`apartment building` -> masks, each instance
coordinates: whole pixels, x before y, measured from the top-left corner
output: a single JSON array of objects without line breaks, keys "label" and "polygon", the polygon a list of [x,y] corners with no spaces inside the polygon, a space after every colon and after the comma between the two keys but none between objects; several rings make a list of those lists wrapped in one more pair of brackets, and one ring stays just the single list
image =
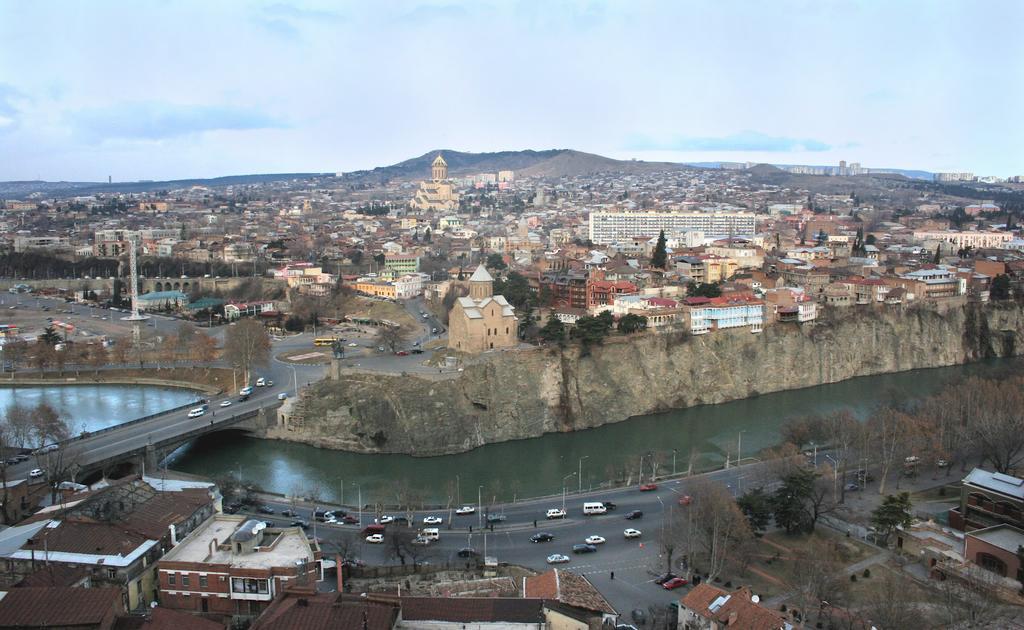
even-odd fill
[{"label": "apartment building", "polygon": [[982,529],[1002,524],[1006,524],[1024,530],[1024,479],[1001,473],[987,471],[976,467],[962,480],[960,504],[949,511],[949,520],[950,526],[963,531]]},{"label": "apartment building", "polygon": [[723,235],[752,236],[756,230],[756,217],[752,212],[660,211],[609,211],[600,210],[591,212],[589,219],[589,239],[596,244],[608,244],[641,236],[657,236],[663,229],[666,233],[692,230],[698,230],[709,235]]},{"label": "apartment building", "polygon": [[175,610],[231,616],[258,616],[290,584],[313,584],[322,579],[321,552],[316,542],[309,539],[300,527],[268,528],[265,523],[240,515],[216,514],[205,521],[160,560],[157,567],[161,606]]},{"label": "apartment building", "polygon": [[764,301],[755,298],[745,297],[719,297],[715,298],[691,297],[683,301],[684,316],[689,325],[691,334],[705,334],[719,330],[748,327],[753,334],[763,331],[764,319]]},{"label": "apartment building", "polygon": [[914,239],[920,242],[925,242],[929,241],[950,243],[959,248],[971,247],[975,249],[986,248],[1000,248],[1015,238],[1012,232],[986,231],[951,231],[915,231],[913,235]]},{"label": "apartment building", "polygon": [[393,271],[397,274],[410,274],[419,272],[419,256],[403,254],[386,254],[384,267]]}]

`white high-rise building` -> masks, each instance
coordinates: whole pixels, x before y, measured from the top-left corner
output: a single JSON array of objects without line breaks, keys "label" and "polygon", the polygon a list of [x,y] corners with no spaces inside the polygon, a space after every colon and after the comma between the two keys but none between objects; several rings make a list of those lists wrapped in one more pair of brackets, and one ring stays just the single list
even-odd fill
[{"label": "white high-rise building", "polygon": [[753,236],[756,231],[756,215],[749,212],[706,212],[682,210],[678,211],[592,211],[589,220],[589,239],[596,244],[607,244],[636,237],[657,236],[662,229],[668,233],[696,230],[710,236]]}]

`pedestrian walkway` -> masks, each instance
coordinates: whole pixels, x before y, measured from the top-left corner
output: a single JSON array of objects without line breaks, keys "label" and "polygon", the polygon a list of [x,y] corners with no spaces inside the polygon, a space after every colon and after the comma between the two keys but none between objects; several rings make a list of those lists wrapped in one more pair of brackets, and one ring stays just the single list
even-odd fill
[{"label": "pedestrian walkway", "polygon": [[[873,565],[887,562],[891,555],[891,551],[883,550],[871,556],[855,563],[848,565],[838,572],[845,576],[860,573],[865,569]],[[775,609],[787,600],[797,595],[798,591],[794,589],[765,600],[764,606],[768,608]]]}]

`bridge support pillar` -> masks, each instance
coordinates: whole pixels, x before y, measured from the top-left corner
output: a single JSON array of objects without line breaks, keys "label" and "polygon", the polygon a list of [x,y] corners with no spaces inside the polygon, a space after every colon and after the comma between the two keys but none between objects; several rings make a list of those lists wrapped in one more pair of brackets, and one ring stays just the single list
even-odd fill
[{"label": "bridge support pillar", "polygon": [[341,364],[338,358],[334,357],[331,360],[329,371],[329,378],[336,381],[341,380]]},{"label": "bridge support pillar", "polygon": [[151,443],[145,447],[145,451],[142,457],[142,463],[144,466],[144,470],[150,475],[155,475],[159,468],[160,457],[158,455],[157,450]]}]

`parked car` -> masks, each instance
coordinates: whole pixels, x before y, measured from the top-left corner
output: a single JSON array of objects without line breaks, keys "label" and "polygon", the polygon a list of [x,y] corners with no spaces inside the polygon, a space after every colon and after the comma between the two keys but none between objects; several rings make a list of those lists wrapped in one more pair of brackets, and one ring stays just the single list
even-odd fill
[{"label": "parked car", "polygon": [[585,543],[591,545],[596,545],[605,543],[607,540],[603,537],[595,535],[591,535],[585,539]]},{"label": "parked car", "polygon": [[394,522],[394,517],[387,515],[383,515],[377,520],[381,524],[388,524]]},{"label": "parked car", "polygon": [[419,348],[411,350],[412,355],[413,354],[422,354],[425,352],[421,349],[417,349]]},{"label": "parked car", "polygon": [[32,469],[29,473],[30,478],[38,478],[43,476],[44,474],[43,470],[38,468],[34,468],[36,469]]},{"label": "parked car", "polygon": [[297,516],[297,513],[292,510],[288,508],[285,509],[281,511],[281,515],[287,517],[293,517]]},{"label": "parked car", "polygon": [[848,483],[843,487],[847,491],[856,491],[860,489],[859,485],[855,483]]},{"label": "parked car", "polygon": [[642,533],[641,531],[633,528],[629,528],[623,531],[624,537],[628,539],[637,538],[641,537]]},{"label": "parked car", "polygon": [[692,497],[688,495],[683,495],[678,498],[678,505],[682,506],[686,506],[690,505],[692,501]]},{"label": "parked car", "polygon": [[371,534],[365,538],[367,543],[376,544],[382,544],[384,540],[383,534]]},{"label": "parked car", "polygon": [[262,514],[274,514],[275,510],[270,506],[266,505],[262,505],[257,508],[258,512]]},{"label": "parked car", "polygon": [[655,581],[655,583],[661,585],[670,580],[677,577],[673,572],[669,572],[658,577]]},{"label": "parked car", "polygon": [[282,401],[287,399],[288,395],[286,393],[282,392],[277,395],[277,399]]},{"label": "parked car", "polygon": [[568,556],[561,554],[552,554],[546,558],[546,563],[551,564],[566,563],[570,561],[570,559]]},{"label": "parked car", "polygon": [[478,552],[474,549],[469,547],[465,547],[460,549],[457,553],[458,557],[465,558],[472,558],[477,556]]},{"label": "parked car", "polygon": [[533,535],[530,540],[534,543],[545,542],[553,541],[554,537],[551,533],[545,532],[541,532]]},{"label": "parked car", "polygon": [[558,519],[566,517],[566,513],[563,509],[554,508],[552,509],[548,509],[546,513],[546,519]]},{"label": "parked car", "polygon": [[412,541],[412,545],[425,546],[429,545],[432,541],[431,539],[425,536],[416,536]]},{"label": "parked car", "polygon": [[486,518],[486,523],[498,523],[506,521],[506,516],[503,514],[488,514]]},{"label": "parked car", "polygon": [[678,577],[673,577],[662,584],[663,588],[667,590],[671,590],[688,584],[688,580],[684,578]]},{"label": "parked car", "polygon": [[643,518],[643,512],[639,510],[633,510],[626,514],[625,518],[628,520],[635,520]]},{"label": "parked car", "polygon": [[308,529],[309,525],[306,521],[299,519],[292,521],[290,525],[294,527],[299,527],[303,529]]},{"label": "parked car", "polygon": [[651,483],[647,483],[649,484],[644,484],[640,485],[639,490],[644,492],[651,491],[656,491],[658,488],[657,484]]},{"label": "parked car", "polygon": [[574,544],[571,551],[575,554],[588,553],[592,553],[597,551],[597,547],[591,544],[587,544]]},{"label": "parked car", "polygon": [[456,515],[470,515],[475,513],[475,507],[471,506],[463,506],[455,510]]},{"label": "parked car", "polygon": [[396,357],[397,356],[408,356],[410,352],[403,350],[395,352]]},{"label": "parked car", "polygon": [[349,515],[345,515],[339,520],[345,524],[356,524],[360,521],[356,517]]}]

